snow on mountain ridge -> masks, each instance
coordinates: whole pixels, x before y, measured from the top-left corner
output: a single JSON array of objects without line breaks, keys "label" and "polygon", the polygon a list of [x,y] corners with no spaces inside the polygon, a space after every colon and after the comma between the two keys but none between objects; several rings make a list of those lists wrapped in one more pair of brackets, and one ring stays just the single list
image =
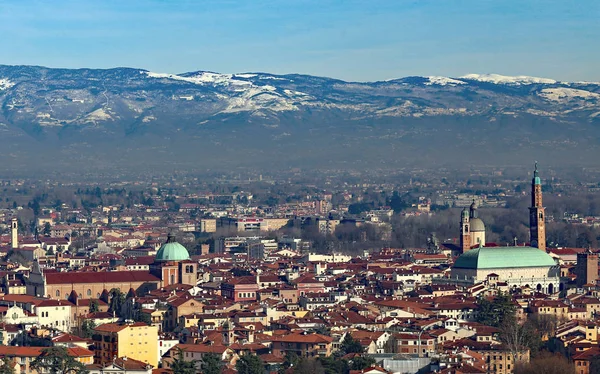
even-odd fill
[{"label": "snow on mountain ridge", "polygon": [[430,81],[425,83],[425,85],[439,85],[443,86],[448,85],[460,85],[465,84],[467,83],[456,79],[440,76],[427,76],[429,77],[425,77]]},{"label": "snow on mountain ridge", "polygon": [[467,74],[458,78],[498,84],[528,85],[529,84],[554,84],[558,82],[552,79],[527,76],[507,76],[496,74]]},{"label": "snow on mountain ridge", "polygon": [[5,78],[0,78],[0,90],[4,90],[9,88],[15,85],[14,84],[14,83],[9,80]]},{"label": "snow on mountain ridge", "polygon": [[223,85],[227,86],[231,84],[236,85],[251,85],[253,84],[250,82],[234,79],[234,74],[224,74],[208,72],[200,72],[194,75],[189,76],[185,76],[174,74],[149,72],[147,71],[143,71],[140,73],[144,73],[151,78],[158,78],[178,80],[202,85],[206,84]]},{"label": "snow on mountain ridge", "polygon": [[552,101],[557,101],[568,100],[576,98],[585,99],[596,99],[600,98],[600,94],[584,90],[558,87],[559,88],[549,88],[543,89],[537,94],[547,100]]}]

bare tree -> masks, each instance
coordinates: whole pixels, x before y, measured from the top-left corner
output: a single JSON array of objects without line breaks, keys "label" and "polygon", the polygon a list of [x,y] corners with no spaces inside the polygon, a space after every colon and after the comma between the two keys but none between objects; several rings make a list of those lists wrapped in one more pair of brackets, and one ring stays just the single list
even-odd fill
[{"label": "bare tree", "polygon": [[519,356],[526,350],[529,339],[528,335],[529,331],[526,327],[519,324],[514,317],[507,316],[502,322],[499,327],[500,331],[500,339],[510,352],[514,363],[519,362]]}]

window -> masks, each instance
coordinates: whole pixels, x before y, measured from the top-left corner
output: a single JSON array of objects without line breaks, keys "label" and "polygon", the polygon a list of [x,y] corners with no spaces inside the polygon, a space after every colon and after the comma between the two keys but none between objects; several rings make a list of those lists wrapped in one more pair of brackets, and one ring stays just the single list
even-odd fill
[{"label": "window", "polygon": [[56,297],[60,297],[60,292],[58,289],[56,292]]},{"label": "window", "polygon": [[91,296],[92,292],[91,289],[88,289],[87,291],[87,295],[88,297]]}]

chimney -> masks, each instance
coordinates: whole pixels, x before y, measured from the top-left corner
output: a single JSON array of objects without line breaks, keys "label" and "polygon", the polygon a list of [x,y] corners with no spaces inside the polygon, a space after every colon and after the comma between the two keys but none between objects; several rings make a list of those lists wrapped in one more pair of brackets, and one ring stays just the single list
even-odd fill
[{"label": "chimney", "polygon": [[18,242],[18,222],[17,218],[12,218],[11,223],[11,247],[12,249],[16,249],[19,247]]}]

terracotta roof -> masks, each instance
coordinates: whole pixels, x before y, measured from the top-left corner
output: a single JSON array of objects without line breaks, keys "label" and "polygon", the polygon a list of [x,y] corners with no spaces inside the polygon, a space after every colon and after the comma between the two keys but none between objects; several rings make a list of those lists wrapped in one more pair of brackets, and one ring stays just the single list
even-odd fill
[{"label": "terracotta roof", "polygon": [[202,353],[213,353],[220,354],[224,353],[227,349],[227,347],[220,345],[211,345],[189,344],[177,344],[176,346],[170,349],[180,349],[184,351]]},{"label": "terracotta roof", "polygon": [[73,335],[71,334],[66,333],[62,334],[52,338],[52,342],[57,343],[83,342],[87,342],[87,339],[78,337],[78,336]]},{"label": "terracotta roof", "polygon": [[[28,347],[6,346],[0,346],[0,356],[6,356],[29,357],[38,357],[47,347]],[[78,357],[93,356],[94,354],[93,352],[87,349],[79,347],[75,347],[73,348],[67,348],[67,352],[70,356],[74,357]]]},{"label": "terracotta roof", "polygon": [[156,282],[161,281],[157,277],[145,271],[117,271],[113,272],[76,272],[54,273],[49,273],[45,274],[47,284],[62,284],[85,283],[115,283],[138,282]]},{"label": "terracotta roof", "polygon": [[307,335],[294,333],[290,334],[281,336],[273,336],[272,342],[277,342],[302,343],[330,343],[334,340],[331,337],[319,334],[305,334]]},{"label": "terracotta roof", "polygon": [[129,324],[111,323],[103,324],[95,328],[94,330],[102,332],[118,332],[129,327],[134,327],[149,326],[145,323],[141,322],[137,322],[135,323]]}]

